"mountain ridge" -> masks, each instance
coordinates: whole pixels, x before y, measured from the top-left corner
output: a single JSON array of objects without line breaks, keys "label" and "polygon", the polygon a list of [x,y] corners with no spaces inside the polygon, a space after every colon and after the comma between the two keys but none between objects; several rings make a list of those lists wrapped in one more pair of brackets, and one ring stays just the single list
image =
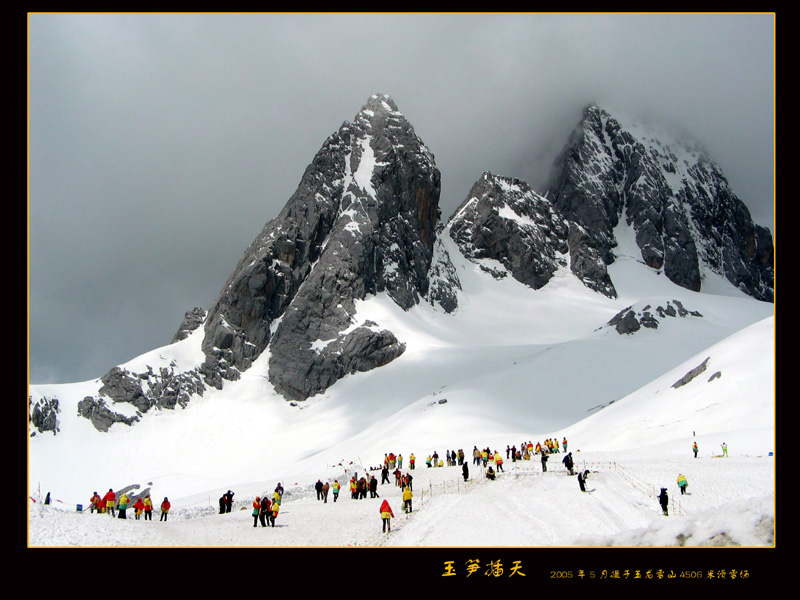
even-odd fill
[{"label": "mountain ridge", "polygon": [[[455,260],[457,252],[499,281],[509,275],[532,290],[542,289],[558,275],[571,274],[588,289],[615,300],[618,292],[608,269],[621,258],[617,228],[625,222],[632,233],[640,256],[629,255],[682,288],[698,293],[705,277],[727,276],[738,289],[765,302],[772,299],[772,266],[771,237],[746,218],[750,215],[712,163],[680,171],[698,174],[697,186],[682,185],[677,195],[659,168],[672,161],[664,173],[678,173],[678,156],[674,151],[650,152],[608,114],[589,106],[555,166],[558,175],[543,196],[535,192],[522,180],[484,173],[446,225],[442,223],[439,207],[440,176],[432,154],[388,95],[373,95],[360,111],[327,139],[306,170],[296,192],[247,249],[210,309],[189,311],[174,340],[202,327],[202,363],[190,370],[166,367],[135,372],[115,367],[101,378],[97,393],[83,398],[77,410],[103,432],[117,422],[133,424],[150,409],[185,407],[192,398],[237,380],[266,352],[268,382],[286,399],[298,403],[319,394],[347,375],[386,366],[406,352],[405,342],[377,319],[360,319],[355,304],[382,293],[404,312],[424,302],[437,306],[446,314],[456,313],[465,295]],[[31,432],[57,431],[58,399],[30,399]],[[714,185],[724,196],[705,226],[701,206]],[[735,250],[711,252],[714,240],[730,239]],[[708,235],[709,245],[695,243],[693,235]],[[126,403],[135,408],[134,415],[117,409]],[[735,213],[736,219],[719,219],[724,211]],[[690,193],[694,189],[705,193],[696,202]]]}]

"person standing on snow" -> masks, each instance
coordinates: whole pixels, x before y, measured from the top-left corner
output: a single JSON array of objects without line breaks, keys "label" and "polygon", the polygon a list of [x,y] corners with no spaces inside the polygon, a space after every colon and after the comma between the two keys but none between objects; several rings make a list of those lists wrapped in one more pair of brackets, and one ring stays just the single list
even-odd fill
[{"label": "person standing on snow", "polygon": [[661,488],[661,492],[658,498],[660,505],[662,509],[663,515],[668,516],[668,499],[667,488]]},{"label": "person standing on snow", "polygon": [[233,500],[234,493],[232,491],[228,490],[226,497],[226,507],[225,511],[226,513],[230,513],[232,508]]},{"label": "person standing on snow", "polygon": [[688,486],[688,482],[686,478],[683,474],[679,474],[677,481],[681,494],[682,496],[686,493]]},{"label": "person standing on snow", "polygon": [[280,504],[273,501],[267,515],[267,521],[269,526],[275,527],[275,520],[278,514]]},{"label": "person standing on snow", "polygon": [[547,469],[546,463],[550,456],[543,452],[542,451],[541,458],[542,471],[546,473]]},{"label": "person standing on snow", "polygon": [[120,497],[118,506],[119,510],[119,516],[118,518],[122,519],[126,519],[126,512],[129,500],[125,492]]},{"label": "person standing on snow", "polygon": [[167,521],[167,516],[170,509],[171,505],[166,496],[160,506],[161,510],[161,514],[160,521]]},{"label": "person standing on snow", "polygon": [[317,479],[319,480],[316,482],[314,487],[316,491],[316,497],[318,501],[322,499],[322,488],[323,484],[322,484],[321,480]]},{"label": "person standing on snow", "polygon": [[333,487],[333,492],[334,504],[337,500],[340,489],[340,485],[337,480],[335,480],[332,487]]},{"label": "person standing on snow", "polygon": [[728,457],[727,444],[728,443],[723,442],[721,446],[722,449],[723,457]]},{"label": "person standing on snow", "polygon": [[272,504],[266,495],[262,498],[259,510],[259,519],[261,523],[262,527],[267,526],[267,520],[271,513],[272,508]]},{"label": "person standing on snow", "polygon": [[696,441],[694,441],[692,449],[694,454],[694,458],[697,458],[698,452],[698,447]]},{"label": "person standing on snow", "polygon": [[574,475],[573,468],[574,465],[572,457],[572,453],[571,452],[567,454],[566,455],[562,461],[567,469],[570,475]]},{"label": "person standing on snow", "polygon": [[410,487],[405,487],[403,492],[404,512],[408,514],[412,512],[412,501],[413,495],[412,491]]},{"label": "person standing on snow", "polygon": [[391,531],[391,520],[394,516],[391,508],[388,502],[388,500],[384,499],[380,507],[380,513],[382,520],[383,533],[387,533]]},{"label": "person standing on snow", "polygon": [[147,520],[152,521],[152,510],[153,508],[151,499],[149,494],[145,497],[144,504],[144,519]]},{"label": "person standing on snow", "polygon": [[377,490],[378,483],[376,479],[373,474],[369,482],[369,486],[370,498],[375,498],[379,497]]},{"label": "person standing on snow", "polygon": [[257,527],[261,509],[261,500],[257,495],[253,503],[253,513],[252,511],[253,519],[253,527]]},{"label": "person standing on snow", "polygon": [[468,481],[469,476],[469,472],[468,463],[465,461],[462,466],[462,474],[465,482]]},{"label": "person standing on snow", "polygon": [[106,506],[106,510],[112,517],[116,516],[115,512],[116,496],[113,489],[109,489],[103,498],[103,502]]},{"label": "person standing on snow", "polygon": [[139,520],[144,508],[144,502],[140,496],[136,501],[133,506],[135,513],[135,520]]}]

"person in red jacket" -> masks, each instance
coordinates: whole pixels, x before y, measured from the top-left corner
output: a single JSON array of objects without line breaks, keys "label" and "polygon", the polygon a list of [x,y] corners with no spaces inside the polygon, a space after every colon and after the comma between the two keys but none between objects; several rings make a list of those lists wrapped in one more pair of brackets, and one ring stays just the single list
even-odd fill
[{"label": "person in red jacket", "polygon": [[382,520],[383,528],[383,532],[391,532],[391,520],[394,516],[391,508],[387,500],[384,499],[380,507],[380,512]]},{"label": "person in red jacket", "polygon": [[93,495],[90,500],[90,513],[92,513],[96,510],[100,513],[100,507],[101,499],[97,492],[93,492]]},{"label": "person in red jacket", "polygon": [[105,495],[102,500],[103,503],[106,507],[107,512],[113,517],[115,517],[115,511],[116,497],[113,489],[109,489]]},{"label": "person in red jacket", "polygon": [[133,506],[135,514],[135,520],[139,520],[142,513],[144,509],[144,502],[140,496],[136,501]]},{"label": "person in red jacket", "polygon": [[166,496],[160,506],[161,510],[161,514],[160,521],[167,521],[167,516],[171,505]]}]

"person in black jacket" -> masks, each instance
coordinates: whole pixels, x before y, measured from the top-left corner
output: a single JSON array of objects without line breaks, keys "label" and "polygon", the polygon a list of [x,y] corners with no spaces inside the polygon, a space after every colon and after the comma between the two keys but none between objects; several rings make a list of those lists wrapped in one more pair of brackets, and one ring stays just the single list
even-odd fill
[{"label": "person in black jacket", "polygon": [[463,477],[465,482],[468,481],[469,476],[469,472],[468,463],[465,461],[462,466],[462,471]]},{"label": "person in black jacket", "polygon": [[546,461],[549,459],[549,455],[548,455],[543,451],[541,455],[541,461],[543,473],[547,471]]},{"label": "person in black jacket", "polygon": [[316,492],[317,500],[321,500],[322,498],[322,488],[323,484],[319,478],[314,487],[315,487]]},{"label": "person in black jacket", "polygon": [[567,469],[570,475],[574,475],[573,468],[574,465],[572,457],[571,452],[566,455],[562,461],[565,466]]},{"label": "person in black jacket", "polygon": [[369,483],[370,498],[375,498],[379,497],[377,490],[378,483],[376,478],[373,475],[370,480]]},{"label": "person in black jacket", "polygon": [[658,498],[660,504],[664,515],[668,517],[668,497],[667,488],[661,488],[661,492]]},{"label": "person in black jacket", "polygon": [[585,482],[588,477],[589,472],[590,471],[586,470],[581,473],[580,471],[578,474],[578,480],[580,488],[582,492],[586,492],[585,486]]},{"label": "person in black jacket", "polygon": [[226,513],[230,513],[232,508],[233,500],[234,493],[231,491],[229,489],[226,495],[225,511]]},{"label": "person in black jacket", "polygon": [[224,494],[220,497],[219,502],[219,514],[224,514],[226,511],[227,498],[227,494]]}]

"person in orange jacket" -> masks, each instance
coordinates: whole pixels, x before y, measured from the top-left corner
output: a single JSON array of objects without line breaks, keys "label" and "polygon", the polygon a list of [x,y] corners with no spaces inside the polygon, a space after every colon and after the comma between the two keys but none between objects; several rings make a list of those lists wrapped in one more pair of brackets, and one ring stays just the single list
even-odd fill
[{"label": "person in orange jacket", "polygon": [[170,509],[171,505],[166,496],[160,506],[161,510],[161,514],[160,521],[167,521],[167,516]]},{"label": "person in orange jacket", "polygon": [[391,508],[388,502],[388,500],[384,499],[380,507],[380,512],[382,520],[383,528],[384,533],[391,531],[391,520],[394,516]]},{"label": "person in orange jacket", "polygon": [[136,520],[140,520],[142,514],[144,509],[144,502],[140,496],[133,505],[135,517]]}]

